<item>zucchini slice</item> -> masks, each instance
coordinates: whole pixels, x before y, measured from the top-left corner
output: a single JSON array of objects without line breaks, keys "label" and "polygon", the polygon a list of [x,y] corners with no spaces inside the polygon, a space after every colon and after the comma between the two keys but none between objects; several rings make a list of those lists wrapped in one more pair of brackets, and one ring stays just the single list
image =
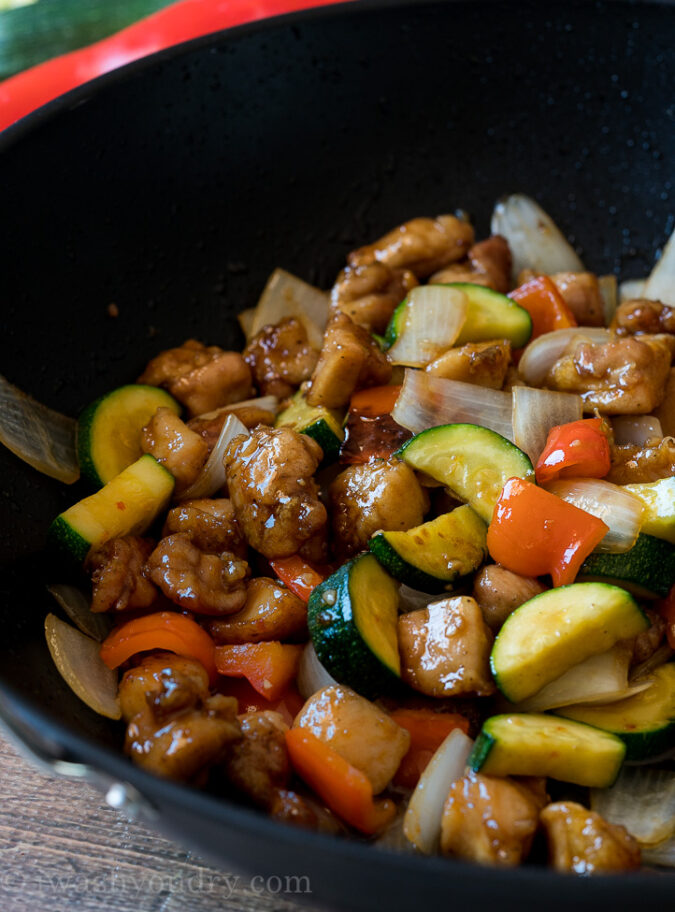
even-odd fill
[{"label": "zucchini slice", "polygon": [[595,726],[616,735],[626,744],[626,760],[646,760],[665,752],[675,745],[675,662],[658,667],[651,675],[652,681],[650,687],[640,693],[623,700],[602,705],[567,706],[556,711],[559,715]]},{"label": "zucchini slice", "polygon": [[516,477],[534,481],[534,469],[528,456],[505,438],[493,431],[475,424],[448,424],[422,431],[401,447],[396,454],[413,468],[423,472],[445,485],[460,499],[466,501],[485,522],[489,523],[503,487],[509,478]]},{"label": "zucchini slice", "polygon": [[157,387],[139,384],[122,386],[104,395],[85,408],[79,417],[77,442],[78,456],[82,476],[94,486],[101,487],[142,456],[141,433],[159,407],[167,407],[177,414],[181,411],[179,404],[165,391]]},{"label": "zucchini slice", "polygon": [[468,298],[468,309],[465,323],[455,344],[462,345],[466,343],[488,341],[496,339],[507,339],[515,349],[524,347],[530,339],[532,331],[532,321],[529,312],[506,296],[486,287],[469,283],[451,283],[447,286],[462,291]]},{"label": "zucchini slice", "polygon": [[632,484],[626,485],[625,489],[639,498],[645,505],[641,530],[645,533],[665,540],[675,545],[675,477],[671,476],[649,483]]},{"label": "zucchini slice", "polygon": [[549,777],[583,786],[603,788],[611,786],[617,777],[625,755],[625,745],[620,739],[609,733],[582,723],[543,714],[515,714],[496,715],[485,721],[468,761],[469,767],[476,772],[498,776],[516,775]]},{"label": "zucchini slice", "polygon": [[290,426],[299,433],[303,433],[312,438],[321,446],[324,456],[324,464],[332,463],[337,461],[344,436],[341,417],[339,413],[321,406],[311,406],[307,403],[302,391],[300,389],[291,399],[289,405],[277,417],[274,427]]},{"label": "zucchini slice", "polygon": [[635,544],[629,551],[621,553],[591,553],[582,564],[577,579],[607,582],[625,589],[640,598],[666,598],[675,580],[675,545],[662,539],[644,533],[640,533]]},{"label": "zucchini slice", "polygon": [[545,591],[521,605],[507,619],[496,638],[490,658],[492,672],[500,691],[514,704],[531,696],[575,665],[594,655],[608,651],[617,641],[636,636],[650,626],[648,620],[629,593],[621,588],[602,583],[577,583]]},{"label": "zucchini slice", "polygon": [[398,648],[398,586],[371,554],[365,553],[345,564],[323,583],[314,589],[308,602],[308,625],[311,638],[319,660],[333,678],[368,698],[373,698],[391,689],[400,677],[400,658]]},{"label": "zucchini slice", "polygon": [[472,573],[487,557],[487,526],[469,505],[463,505],[448,513],[407,531],[378,532],[370,539],[369,548],[386,570],[395,578],[413,588],[429,592],[443,592],[456,578]]},{"label": "zucchini slice", "polygon": [[147,453],[123,471],[94,494],[80,501],[58,516],[52,523],[49,530],[50,539],[55,545],[78,561],[83,561],[92,547],[98,547],[110,539],[126,535],[143,533],[169,501],[174,487],[174,477],[153,457]]}]

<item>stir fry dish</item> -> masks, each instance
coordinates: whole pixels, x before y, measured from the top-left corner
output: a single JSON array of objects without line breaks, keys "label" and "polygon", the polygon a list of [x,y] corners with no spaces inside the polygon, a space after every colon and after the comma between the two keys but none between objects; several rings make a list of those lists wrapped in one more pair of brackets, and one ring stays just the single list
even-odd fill
[{"label": "stir fry dish", "polygon": [[490,237],[478,241],[464,213],[411,220],[351,253],[329,294],[276,269],[256,306],[238,317],[247,342],[241,353],[192,339],[155,355],[136,381],[101,396],[74,421],[47,409],[3,381],[3,442],[39,469],[70,483],[81,476],[89,493],[53,521],[49,541],[87,582],[49,587],[69,621],[50,612],[45,623],[47,642],[59,671],[77,695],[98,713],[124,722],[124,752],[145,770],[256,806],[281,822],[374,841],[376,845],[509,868],[527,861],[582,875],[675,865],[675,240],[671,239],[649,278],[623,283],[588,271],[547,214],[532,200],[518,194],[497,203]]}]

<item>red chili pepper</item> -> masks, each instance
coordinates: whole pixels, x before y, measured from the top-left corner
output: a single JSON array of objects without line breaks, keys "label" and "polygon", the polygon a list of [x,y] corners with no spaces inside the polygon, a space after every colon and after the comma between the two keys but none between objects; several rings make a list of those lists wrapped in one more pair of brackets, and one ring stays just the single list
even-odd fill
[{"label": "red chili pepper", "polygon": [[289,557],[270,560],[270,565],[277,577],[296,595],[303,601],[307,603],[314,588],[324,581],[325,577],[297,555]]},{"label": "red chili pepper", "polygon": [[572,313],[566,304],[561,294],[551,279],[546,276],[536,276],[512,291],[508,296],[522,307],[528,311],[532,320],[532,339],[549,332],[559,329],[574,327],[578,325]]},{"label": "red chili pepper", "polygon": [[139,58],[190,39],[254,20],[308,8],[331,4],[337,0],[181,0],[99,42],[45,62],[12,77],[0,84],[0,130],[56,97],[96,77]]},{"label": "red chili pepper", "polygon": [[493,559],[508,569],[525,576],[536,576],[551,574],[554,586],[562,586],[573,582],[584,560],[602,539],[609,527],[601,520],[537,486],[520,478],[511,478],[505,484],[494,511],[487,535],[488,549]]},{"label": "red chili pepper", "polygon": [[603,430],[603,420],[598,418],[584,419],[553,427],[549,432],[546,444],[536,465],[536,479],[538,483],[544,485],[558,478],[583,477],[603,478],[608,474],[611,464],[609,441]]}]

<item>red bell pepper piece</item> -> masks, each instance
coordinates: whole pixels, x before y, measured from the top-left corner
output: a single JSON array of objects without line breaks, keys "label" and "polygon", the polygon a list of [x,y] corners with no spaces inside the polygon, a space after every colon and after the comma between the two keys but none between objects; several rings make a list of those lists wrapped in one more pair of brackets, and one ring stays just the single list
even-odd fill
[{"label": "red bell pepper piece", "polygon": [[303,601],[307,603],[314,588],[324,581],[325,577],[298,555],[289,557],[270,560],[270,565],[277,577],[296,595]]},{"label": "red bell pepper piece", "polygon": [[401,385],[386,385],[373,387],[359,391],[352,396],[350,403],[349,411],[358,413],[366,417],[374,417],[391,413],[401,391]]},{"label": "red bell pepper piece", "polygon": [[392,719],[410,733],[410,746],[403,758],[394,778],[394,783],[405,788],[414,788],[432,757],[451,731],[458,728],[468,735],[469,727],[469,720],[460,714],[439,712],[429,709],[397,709],[391,713]]},{"label": "red bell pepper piece", "polygon": [[573,583],[583,561],[608,532],[608,526],[601,520],[529,482],[519,478],[511,478],[505,484],[494,511],[487,535],[488,549],[494,560],[508,569],[525,576],[536,576],[551,574],[554,587]]},{"label": "red bell pepper piece", "polygon": [[386,385],[362,390],[354,394],[351,400],[345,427],[345,438],[340,450],[340,464],[364,464],[376,458],[387,459],[407,441],[412,435],[408,430],[398,425],[390,413],[393,409],[401,390],[401,385]]},{"label": "red bell pepper piece", "polygon": [[184,615],[175,612],[165,611],[134,619],[114,629],[102,644],[100,654],[103,661],[109,668],[116,668],[132,656],[138,653],[155,650],[165,650],[200,661],[208,673],[212,686],[217,679],[217,674],[214,657],[215,644],[209,635],[198,623]]},{"label": "red bell pepper piece", "polygon": [[560,329],[574,327],[578,325],[573,315],[553,281],[548,276],[536,276],[512,291],[508,296],[522,307],[528,311],[532,320],[532,339],[549,332]]},{"label": "red bell pepper piece", "polygon": [[599,418],[584,419],[553,427],[549,432],[546,444],[536,465],[536,481],[543,485],[559,478],[580,477],[604,478],[608,473],[611,466],[609,441],[603,430],[603,420]]},{"label": "red bell pepper piece", "polygon": [[246,678],[255,690],[268,701],[279,700],[296,677],[303,646],[297,645],[283,644],[277,641],[218,646],[215,650],[215,660],[217,671],[227,677]]},{"label": "red bell pepper piece", "polygon": [[270,711],[278,712],[290,727],[293,723],[295,718],[303,707],[305,701],[293,683],[277,700],[267,700],[256,691],[245,678],[227,678],[220,679],[218,691],[227,696],[235,697],[238,702],[238,710],[240,714],[253,712]]}]

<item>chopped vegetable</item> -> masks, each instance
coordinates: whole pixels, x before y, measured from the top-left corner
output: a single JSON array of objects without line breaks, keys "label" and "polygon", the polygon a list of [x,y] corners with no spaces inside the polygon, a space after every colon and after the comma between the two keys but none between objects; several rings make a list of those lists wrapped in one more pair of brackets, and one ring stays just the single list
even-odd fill
[{"label": "chopped vegetable", "polygon": [[625,490],[639,499],[645,507],[643,516],[642,531],[652,536],[663,539],[675,545],[675,477],[671,476],[652,482],[625,485]]},{"label": "chopped vegetable", "polygon": [[342,428],[342,416],[339,411],[319,406],[311,406],[307,403],[304,391],[300,389],[291,399],[286,408],[278,415],[275,423],[276,427],[290,426],[299,433],[303,433],[317,441],[323,452],[324,464],[332,463],[337,460],[344,437],[344,432]]},{"label": "chopped vegetable", "polygon": [[594,478],[570,478],[565,480],[555,481],[547,486],[547,490],[563,500],[602,520],[608,527],[608,531],[596,548],[596,552],[624,553],[628,551],[635,545],[641,528],[644,506],[640,499],[622,487]]},{"label": "chopped vegetable", "polygon": [[621,553],[594,553],[587,556],[579,570],[579,579],[602,580],[622,587],[642,598],[666,598],[675,575],[675,546],[669,542],[641,532],[634,545],[629,551]]},{"label": "chopped vegetable", "polygon": [[626,415],[624,416],[614,416],[611,421],[614,438],[614,443],[618,446],[633,445],[641,447],[647,444],[649,440],[660,439],[664,436],[659,419],[653,416],[639,415]]},{"label": "chopped vegetable", "polygon": [[71,585],[63,584],[53,584],[47,587],[49,591],[68,616],[82,633],[100,642],[110,633],[111,623],[108,615],[91,612],[90,603],[80,589]]},{"label": "chopped vegetable", "polygon": [[458,337],[466,319],[468,304],[466,296],[461,289],[438,285],[427,285],[413,288],[406,299],[400,304],[394,313],[387,329],[385,338],[389,344],[388,355],[392,363],[421,367],[436,359],[442,353],[452,347]]},{"label": "chopped vegetable", "polygon": [[532,320],[532,339],[553,331],[578,326],[574,316],[567,306],[561,294],[551,279],[546,276],[536,276],[509,293],[508,297],[515,301],[529,313]]},{"label": "chopped vegetable", "polygon": [[590,804],[594,810],[611,823],[622,825],[644,847],[657,847],[675,835],[675,775],[671,770],[624,767],[612,788],[592,791]]},{"label": "chopped vegetable", "polygon": [[675,306],[675,232],[672,233],[665,246],[655,266],[647,279],[642,295],[646,299],[659,301],[670,306]]},{"label": "chopped vegetable", "polygon": [[397,709],[391,713],[392,719],[400,726],[410,733],[410,747],[402,760],[394,780],[395,784],[404,788],[414,789],[436,751],[452,731],[458,729],[467,735],[469,730],[469,720],[458,713],[437,712],[431,709]]},{"label": "chopped vegetable", "polygon": [[598,418],[590,418],[555,426],[549,432],[545,446],[537,462],[535,470],[537,483],[544,485],[559,478],[582,477],[602,478],[609,473],[611,463],[609,441],[603,430],[603,420]]},{"label": "chopped vegetable", "polygon": [[318,350],[322,347],[322,335],[326,325],[328,314],[329,296],[282,269],[276,269],[269,278],[254,313],[250,326],[251,337],[257,334],[264,326],[276,324],[284,318],[297,317],[305,327],[310,345]]},{"label": "chopped vegetable", "polygon": [[302,645],[284,644],[274,641],[218,646],[215,650],[215,660],[217,671],[227,677],[245,677],[254,689],[268,700],[278,700],[296,677],[303,649]]},{"label": "chopped vegetable", "polygon": [[298,688],[301,694],[306,700],[325,687],[331,686],[337,683],[320,662],[313,645],[310,641],[303,650],[300,660],[297,679]]},{"label": "chopped vegetable", "polygon": [[513,443],[526,453],[535,465],[541,455],[550,431],[554,426],[567,424],[582,419],[583,405],[581,397],[575,394],[546,390],[523,386],[514,386],[512,392],[513,412],[512,416],[513,432]]},{"label": "chopped vegetable", "polygon": [[374,417],[391,413],[401,392],[401,385],[386,385],[362,390],[354,394],[351,399],[349,408],[350,412],[356,412],[367,417]]},{"label": "chopped vegetable", "polygon": [[181,500],[213,497],[226,483],[224,460],[224,455],[231,441],[239,435],[249,436],[249,432],[246,427],[234,414],[230,414],[225,421],[217,441],[206,462],[194,482],[179,495]]},{"label": "chopped vegetable", "polygon": [[446,286],[461,291],[468,300],[468,308],[465,322],[457,340],[458,345],[501,339],[507,339],[515,349],[524,346],[530,338],[532,330],[532,321],[527,311],[508,297],[490,288],[470,283],[457,283]]},{"label": "chopped vegetable", "polygon": [[671,648],[675,650],[675,584],[673,584],[667,596],[657,604],[661,615],[666,622],[667,626],[666,631],[667,640]]},{"label": "chopped vegetable", "polygon": [[304,602],[308,602],[312,591],[324,581],[325,577],[297,555],[286,558],[278,558],[270,561],[270,566],[281,581],[296,595]]},{"label": "chopped vegetable", "polygon": [[608,329],[596,327],[579,327],[559,330],[544,334],[528,345],[518,364],[518,371],[528,385],[536,387],[544,384],[547,374],[557,360],[574,347],[581,342],[590,342],[596,344],[603,344],[611,340],[611,335]]}]

